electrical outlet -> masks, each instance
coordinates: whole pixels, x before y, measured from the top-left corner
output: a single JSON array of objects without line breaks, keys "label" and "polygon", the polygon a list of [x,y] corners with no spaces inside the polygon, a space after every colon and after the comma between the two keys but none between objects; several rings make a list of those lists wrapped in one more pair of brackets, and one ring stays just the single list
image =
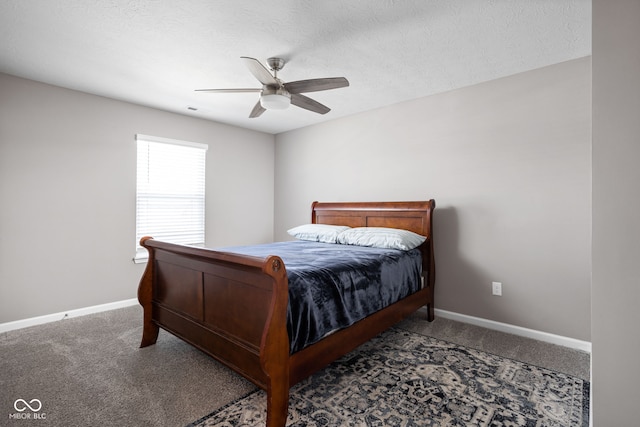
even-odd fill
[{"label": "electrical outlet", "polygon": [[500,282],[492,282],[492,295],[497,296],[502,296],[502,283]]}]

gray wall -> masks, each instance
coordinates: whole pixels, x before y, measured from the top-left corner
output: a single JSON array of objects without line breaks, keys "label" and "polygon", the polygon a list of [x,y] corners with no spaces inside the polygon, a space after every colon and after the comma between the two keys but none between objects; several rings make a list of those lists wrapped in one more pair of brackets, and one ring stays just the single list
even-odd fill
[{"label": "gray wall", "polygon": [[[438,308],[578,339],[590,341],[591,123],[591,58],[583,58],[521,74],[276,135],[275,238],[287,239],[287,228],[309,221],[311,201],[414,200],[435,198],[437,206],[434,219],[437,269],[436,304]],[[491,281],[503,282],[503,297],[491,296]]]},{"label": "gray wall", "polygon": [[618,1],[594,0],[593,5],[593,237],[592,330],[593,426],[638,426],[638,385],[640,381],[640,369],[638,361],[640,357],[640,279],[638,273],[640,258],[640,169],[640,80],[640,0]]},{"label": "gray wall", "polygon": [[134,298],[144,265],[133,265],[135,238],[136,151],[134,135],[138,133],[210,144],[207,159],[207,206],[206,233],[207,245],[212,246],[265,242],[273,240],[274,136],[223,125],[51,86],[0,74],[0,323]]}]

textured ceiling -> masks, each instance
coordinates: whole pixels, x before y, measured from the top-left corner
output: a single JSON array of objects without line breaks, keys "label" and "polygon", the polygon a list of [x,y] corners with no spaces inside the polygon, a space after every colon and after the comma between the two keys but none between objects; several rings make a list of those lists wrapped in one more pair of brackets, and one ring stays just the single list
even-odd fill
[{"label": "textured ceiling", "polygon": [[[225,0],[1,0],[0,5],[0,72],[100,95],[270,133],[276,133],[557,63],[591,54],[591,0],[328,0],[324,1],[292,0],[251,1]],[[247,118],[259,95],[255,93],[213,94],[193,92],[198,88],[260,88],[239,57],[248,56],[263,60],[274,55],[288,60],[279,77],[285,81],[324,77],[346,76],[351,87],[307,94],[333,109],[324,116],[294,107],[280,111],[268,111],[258,118]]]}]

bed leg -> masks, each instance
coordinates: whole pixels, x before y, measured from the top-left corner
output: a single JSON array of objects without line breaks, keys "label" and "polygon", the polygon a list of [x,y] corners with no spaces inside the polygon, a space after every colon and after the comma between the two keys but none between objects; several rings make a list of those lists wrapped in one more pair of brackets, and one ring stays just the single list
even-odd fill
[{"label": "bed leg", "polygon": [[434,293],[433,278],[429,287],[429,298],[430,302],[427,306],[427,320],[430,322],[434,321],[435,317],[435,312],[434,307],[435,309],[434,297]]},{"label": "bed leg", "polygon": [[287,385],[282,384],[282,386],[272,387],[270,391],[268,391],[267,402],[267,414],[266,427],[285,427],[288,413],[289,389]]},{"label": "bed leg", "polygon": [[141,348],[155,344],[157,340],[159,332],[159,328],[151,319],[151,310],[144,309],[143,333],[142,340],[140,345],[140,349]]},{"label": "bed leg", "polygon": [[435,319],[434,307],[434,304],[432,303],[430,304],[428,304],[427,309],[428,311],[427,315],[427,319],[430,323],[431,322]]}]

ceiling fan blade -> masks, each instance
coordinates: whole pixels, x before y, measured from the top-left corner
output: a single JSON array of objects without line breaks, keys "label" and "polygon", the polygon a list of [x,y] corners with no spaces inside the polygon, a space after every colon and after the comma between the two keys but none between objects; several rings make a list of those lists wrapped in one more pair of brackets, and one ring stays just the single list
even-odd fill
[{"label": "ceiling fan blade", "polygon": [[246,88],[248,89],[197,89],[194,91],[198,92],[219,93],[244,93],[255,92],[259,92],[263,89],[250,89]]},{"label": "ceiling fan blade", "polygon": [[249,116],[249,118],[255,118],[259,117],[262,113],[266,111],[266,109],[262,107],[262,106],[259,99],[258,101],[253,108]]},{"label": "ceiling fan blade", "polygon": [[269,71],[261,62],[254,58],[246,57],[241,57],[245,63],[250,72],[264,85],[278,85],[278,82],[275,78]]},{"label": "ceiling fan blade", "polygon": [[333,78],[323,78],[304,80],[284,83],[284,86],[290,94],[296,94],[309,92],[329,90],[349,86],[349,83],[347,79],[343,77],[335,77]]},{"label": "ceiling fan blade", "polygon": [[291,103],[301,108],[309,110],[320,114],[324,114],[328,113],[331,109],[324,105],[312,99],[300,94],[291,94]]},{"label": "ceiling fan blade", "polygon": [[199,92],[218,93],[244,93],[255,92],[259,92],[263,89],[243,88],[239,88],[235,89],[196,89],[195,91]]}]

